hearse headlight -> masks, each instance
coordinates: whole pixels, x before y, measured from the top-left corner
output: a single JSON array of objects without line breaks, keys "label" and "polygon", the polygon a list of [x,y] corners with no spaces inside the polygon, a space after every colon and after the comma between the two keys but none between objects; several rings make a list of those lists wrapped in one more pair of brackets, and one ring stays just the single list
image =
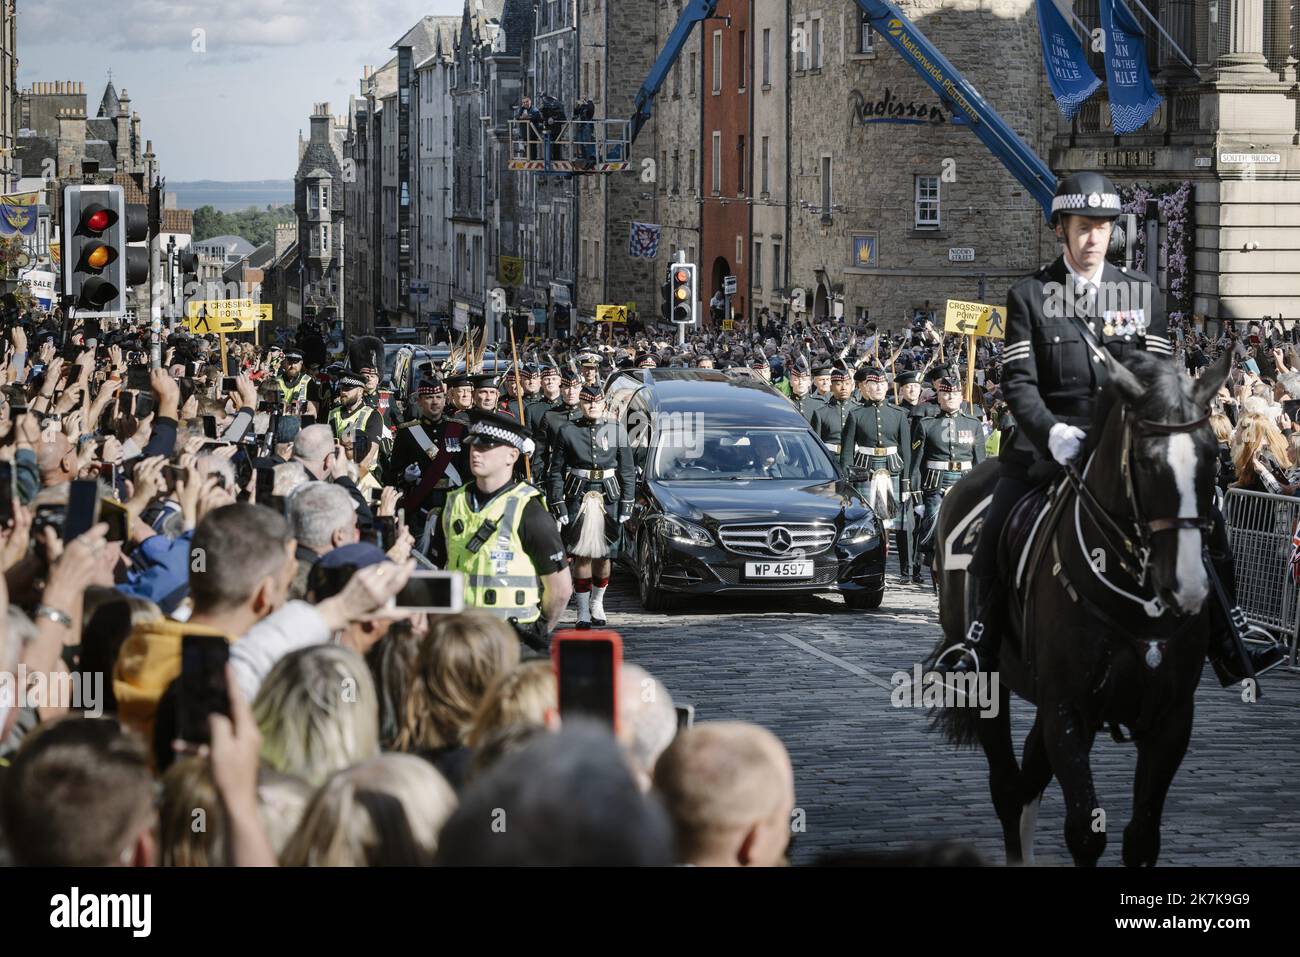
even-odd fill
[{"label": "hearse headlight", "polygon": [[662,520],[662,525],[665,535],[671,540],[678,543],[702,546],[710,546],[714,544],[713,539],[708,531],[702,527],[683,520],[665,516]]},{"label": "hearse headlight", "polygon": [[839,544],[844,545],[853,545],[865,543],[877,537],[877,529],[874,517],[868,517],[846,526],[840,535]]}]

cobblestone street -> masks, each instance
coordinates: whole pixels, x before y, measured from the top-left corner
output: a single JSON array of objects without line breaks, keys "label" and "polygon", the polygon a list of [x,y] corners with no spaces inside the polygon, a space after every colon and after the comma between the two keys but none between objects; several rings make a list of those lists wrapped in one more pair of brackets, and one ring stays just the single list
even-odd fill
[{"label": "cobblestone street", "polygon": [[[954,750],[929,726],[925,710],[893,707],[889,677],[923,659],[939,634],[936,599],[929,587],[891,585],[879,612],[850,613],[836,595],[759,602],[751,597],[696,602],[671,615],[648,615],[639,608],[631,581],[620,574],[609,591],[610,627],[623,633],[626,659],[643,665],[666,684],[677,703],[693,703],[697,721],[734,719],[757,722],[774,731],[789,748],[796,774],[797,806],[806,813],[806,833],[796,835],[795,862],[807,863],[826,852],[899,850],[914,842],[966,839],[990,862],[1003,862],[1001,834],[988,794],[983,753]],[[1197,693],[1197,713],[1190,749],[1174,782],[1165,810],[1161,865],[1293,865],[1300,861],[1300,825],[1287,810],[1300,787],[1300,677],[1276,669],[1262,680],[1264,699],[1247,706],[1237,693],[1221,690],[1208,665]],[[1111,835],[1101,865],[1119,866],[1122,829],[1129,819],[1136,754],[1131,745],[1118,745],[1103,731],[1093,747],[1093,769]],[[1038,864],[1070,864],[1063,836],[1063,802],[1058,784],[1048,787],[1038,818],[1035,847]],[[1013,723],[1017,753],[1031,723],[1031,707],[1013,697]]]}]

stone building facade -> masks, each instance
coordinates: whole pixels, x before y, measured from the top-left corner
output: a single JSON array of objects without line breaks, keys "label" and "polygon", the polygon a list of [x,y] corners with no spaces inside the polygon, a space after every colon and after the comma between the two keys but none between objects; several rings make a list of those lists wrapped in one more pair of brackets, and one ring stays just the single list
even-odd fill
[{"label": "stone building facade", "polygon": [[[1295,49],[1289,44],[1298,22],[1295,5],[1248,0],[1228,4],[1205,0],[1161,4],[1160,17],[1167,30],[1196,66],[1199,80],[1166,42],[1147,42],[1152,79],[1165,101],[1145,127],[1118,140],[1110,127],[1104,87],[1087,102],[1071,124],[1060,118],[1051,153],[1052,167],[1101,169],[1121,184],[1160,192],[1191,182],[1190,210],[1162,209],[1159,239],[1174,250],[1157,264],[1162,287],[1172,292],[1170,310],[1180,308],[1189,323],[1215,328],[1225,320],[1300,317],[1300,157]],[[1077,10],[1086,23],[1097,23],[1096,0],[1080,0]],[[1190,252],[1177,240],[1182,232],[1190,233]],[[1092,57],[1093,70],[1103,77],[1101,59]]]},{"label": "stone building facade", "polygon": [[[566,175],[539,175],[521,172],[509,174],[517,180],[523,238],[524,278],[517,303],[543,317],[550,328],[568,328],[574,294],[578,255],[576,246],[580,179]],[[570,119],[579,99],[578,0],[545,0],[536,4],[532,37],[527,40],[525,53],[526,73],[523,91],[537,106],[545,94],[557,99]]]},{"label": "stone building facade", "polygon": [[750,36],[750,86],[753,99],[751,147],[751,229],[747,273],[751,313],[757,316],[766,308],[775,316],[783,316],[787,303],[785,291],[790,212],[787,200],[787,160],[791,131],[788,97],[788,0],[754,0]]},{"label": "stone building facade", "polygon": [[378,70],[368,66],[363,69],[359,94],[350,98],[348,125],[343,150],[345,220],[348,240],[345,246],[344,317],[346,334],[355,335],[373,329],[380,317],[383,268],[382,168],[383,142],[382,104],[396,87],[396,58]]},{"label": "stone building facade", "polygon": [[452,214],[452,115],[450,93],[455,37],[460,25],[460,18],[436,17],[434,43],[431,54],[416,65],[416,145],[415,226],[416,230],[414,275],[420,285],[418,293],[413,290],[411,307],[418,320],[433,316],[450,315],[450,301],[452,250],[450,218]]},{"label": "stone building facade", "polygon": [[[701,197],[705,189],[702,173],[701,107],[704,67],[701,57],[701,29],[693,30],[654,105],[655,125],[661,161],[668,160],[658,183],[661,233],[655,280],[662,285],[666,280],[670,264],[676,260],[678,251],[685,251],[690,262],[698,262],[701,247]],[[657,12],[657,49],[663,48],[680,15],[680,2],[661,0]],[[640,317],[647,325],[663,320],[662,294],[640,309]]]},{"label": "stone building facade", "polygon": [[[655,184],[662,174],[653,168],[663,160],[656,134],[657,121],[651,117],[630,152],[631,171],[583,177],[579,197],[579,266],[577,310],[580,318],[593,318],[596,305],[634,303],[639,312],[659,301],[661,279],[654,259],[629,257],[629,239],[632,222],[660,223],[660,190]],[[583,0],[579,12],[579,38],[583,94],[593,99],[596,119],[626,119],[632,116],[636,96],[657,55],[660,18],[676,19],[671,2],[660,6],[659,0]]]},{"label": "stone building facade", "polygon": [[[804,290],[808,314],[877,319],[894,327],[927,306],[941,316],[946,298],[1004,302],[1009,285],[1055,254],[1040,206],[974,135],[958,124],[933,91],[881,37],[864,28],[861,8],[851,0],[790,0],[791,34],[801,45],[790,53],[789,288]],[[1032,0],[900,0],[901,9],[1034,151],[1043,156],[1055,126],[1055,108],[1047,91]]]}]

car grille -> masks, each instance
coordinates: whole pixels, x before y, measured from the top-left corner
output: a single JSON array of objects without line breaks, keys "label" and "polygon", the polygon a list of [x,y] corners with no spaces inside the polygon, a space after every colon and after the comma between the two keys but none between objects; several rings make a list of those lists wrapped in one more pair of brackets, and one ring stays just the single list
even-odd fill
[{"label": "car grille", "polygon": [[836,581],[839,573],[839,565],[814,565],[814,577],[795,579],[744,579],[742,567],[712,566],[711,569],[724,584],[752,586],[756,588],[791,586],[825,585]]},{"label": "car grille", "polygon": [[[781,558],[791,556],[800,551],[806,556],[816,555],[828,549],[835,541],[836,531],[833,526],[820,524],[766,523],[762,524],[728,525],[719,527],[721,544],[730,551],[742,555],[767,558],[774,557]],[[768,543],[768,533],[775,528],[783,528],[789,533],[790,547],[782,551],[773,550]]]}]

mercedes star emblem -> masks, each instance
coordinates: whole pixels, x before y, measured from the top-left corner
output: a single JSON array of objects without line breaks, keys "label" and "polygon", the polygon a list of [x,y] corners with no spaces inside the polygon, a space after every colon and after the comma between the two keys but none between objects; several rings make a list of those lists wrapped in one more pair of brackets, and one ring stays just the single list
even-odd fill
[{"label": "mercedes star emblem", "polygon": [[793,544],[793,537],[788,529],[778,526],[769,531],[766,538],[768,548],[775,554],[785,554]]}]

